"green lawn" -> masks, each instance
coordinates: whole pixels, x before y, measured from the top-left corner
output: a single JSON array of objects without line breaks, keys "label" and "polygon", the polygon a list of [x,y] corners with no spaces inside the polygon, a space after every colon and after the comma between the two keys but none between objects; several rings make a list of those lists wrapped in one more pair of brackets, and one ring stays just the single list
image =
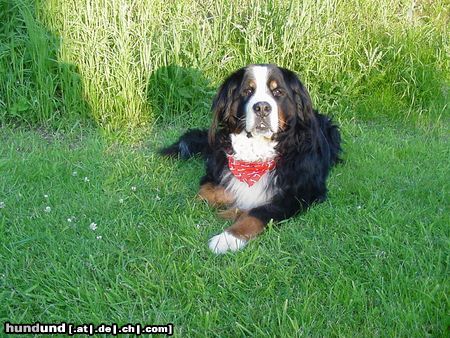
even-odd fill
[{"label": "green lawn", "polygon": [[448,333],[448,294],[449,194],[448,179],[450,154],[447,129],[437,126],[421,128],[399,123],[350,121],[342,123],[345,163],[334,169],[329,180],[329,199],[308,212],[269,229],[239,253],[216,256],[206,246],[209,237],[226,226],[226,222],[216,217],[213,209],[195,198],[198,182],[204,167],[198,158],[185,162],[162,159],[155,154],[155,148],[174,139],[182,131],[182,127],[156,128],[143,143],[134,146],[109,143],[93,129],[78,129],[64,134],[39,130],[0,128],[0,321],[17,323],[32,322],[113,323],[174,324],[175,334],[185,336],[370,336],[438,337]]},{"label": "green lawn", "polygon": [[[253,0],[247,3],[237,0],[97,0],[0,0],[0,323],[40,322],[173,324],[177,336],[266,336],[281,337],[304,336],[369,336],[436,337],[448,335],[450,322],[449,292],[450,206],[449,75],[448,5],[445,1],[405,0]],[[332,113],[342,128],[345,162],[333,170],[329,179],[329,200],[305,213],[269,229],[239,253],[216,256],[207,249],[207,240],[228,224],[215,216],[215,211],[195,197],[203,167],[199,159],[182,162],[157,157],[155,148],[174,141],[187,127],[208,126],[212,96],[226,75],[250,63],[274,63],[297,72],[311,94],[315,107],[325,113]]]}]

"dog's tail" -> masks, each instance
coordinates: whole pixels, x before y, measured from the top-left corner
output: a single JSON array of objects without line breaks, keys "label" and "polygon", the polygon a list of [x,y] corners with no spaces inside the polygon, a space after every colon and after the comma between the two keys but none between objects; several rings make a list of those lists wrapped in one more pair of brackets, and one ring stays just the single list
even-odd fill
[{"label": "dog's tail", "polygon": [[332,123],[328,126],[327,131],[327,137],[330,147],[331,157],[331,161],[333,165],[335,165],[343,162],[342,158],[340,156],[342,152],[341,143],[341,137],[340,132],[338,128],[335,124]]},{"label": "dog's tail", "polygon": [[187,159],[196,155],[202,155],[204,158],[209,151],[210,153],[210,148],[208,142],[208,131],[205,129],[191,129],[181,136],[178,141],[167,147],[160,149],[159,153],[164,156],[173,157],[177,156],[182,159]]},{"label": "dog's tail", "polygon": [[329,117],[319,114],[319,124],[322,131],[328,143],[330,149],[331,161],[332,165],[335,165],[344,161],[340,157],[342,152],[341,143],[341,138],[339,128],[333,122]]}]

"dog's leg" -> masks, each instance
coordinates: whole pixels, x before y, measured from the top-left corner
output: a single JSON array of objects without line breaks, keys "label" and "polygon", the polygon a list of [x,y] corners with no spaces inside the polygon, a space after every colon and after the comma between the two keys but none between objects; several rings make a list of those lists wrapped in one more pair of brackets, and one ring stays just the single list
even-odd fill
[{"label": "dog's leg", "polygon": [[210,249],[215,253],[220,254],[229,251],[236,251],[244,247],[250,239],[254,238],[262,232],[270,220],[278,221],[286,219],[291,217],[299,211],[304,210],[309,206],[308,202],[300,200],[296,195],[285,196],[281,194],[274,197],[270,203],[254,208],[246,212],[242,212],[241,216],[229,228],[225,229],[222,233],[211,238],[208,244]]},{"label": "dog's leg", "polygon": [[242,215],[243,211],[237,208],[230,208],[228,209],[219,211],[218,214],[218,216],[224,219],[231,220],[236,220]]},{"label": "dog's leg", "polygon": [[242,249],[250,239],[254,238],[264,230],[266,223],[259,219],[246,213],[242,213],[242,214],[233,225],[223,231],[222,233],[211,238],[209,242],[209,248],[215,253],[219,254],[224,253],[227,251],[236,251]]},{"label": "dog's leg", "polygon": [[210,204],[214,206],[230,205],[234,202],[234,198],[230,193],[226,191],[224,187],[208,182],[202,185],[201,186],[199,192],[199,197],[204,200],[205,200]]}]

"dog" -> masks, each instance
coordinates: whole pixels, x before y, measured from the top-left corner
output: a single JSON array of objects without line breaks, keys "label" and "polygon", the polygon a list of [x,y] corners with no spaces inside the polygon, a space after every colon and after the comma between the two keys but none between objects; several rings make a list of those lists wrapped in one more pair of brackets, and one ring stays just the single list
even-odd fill
[{"label": "dog", "polygon": [[200,153],[205,160],[206,172],[200,181],[199,197],[216,207],[227,208],[220,213],[223,217],[235,220],[232,225],[210,239],[208,244],[213,253],[220,254],[241,249],[252,239],[261,233],[269,222],[287,219],[317,203],[325,200],[327,192],[326,181],[332,166],[340,161],[341,141],[339,129],[329,118],[313,109],[309,93],[295,73],[287,69],[270,64],[253,64],[235,71],[221,85],[212,103],[213,118],[209,130],[196,129],[187,131],[177,142],[161,150],[162,155],[180,157],[184,160]]}]

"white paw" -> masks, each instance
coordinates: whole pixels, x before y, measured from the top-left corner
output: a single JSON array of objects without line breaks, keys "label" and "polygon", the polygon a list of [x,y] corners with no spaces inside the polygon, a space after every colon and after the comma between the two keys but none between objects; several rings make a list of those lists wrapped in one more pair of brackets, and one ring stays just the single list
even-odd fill
[{"label": "white paw", "polygon": [[242,249],[246,245],[247,241],[238,238],[234,236],[230,233],[225,231],[220,234],[212,237],[209,241],[208,245],[211,251],[217,254],[221,254],[230,251],[236,251]]}]

